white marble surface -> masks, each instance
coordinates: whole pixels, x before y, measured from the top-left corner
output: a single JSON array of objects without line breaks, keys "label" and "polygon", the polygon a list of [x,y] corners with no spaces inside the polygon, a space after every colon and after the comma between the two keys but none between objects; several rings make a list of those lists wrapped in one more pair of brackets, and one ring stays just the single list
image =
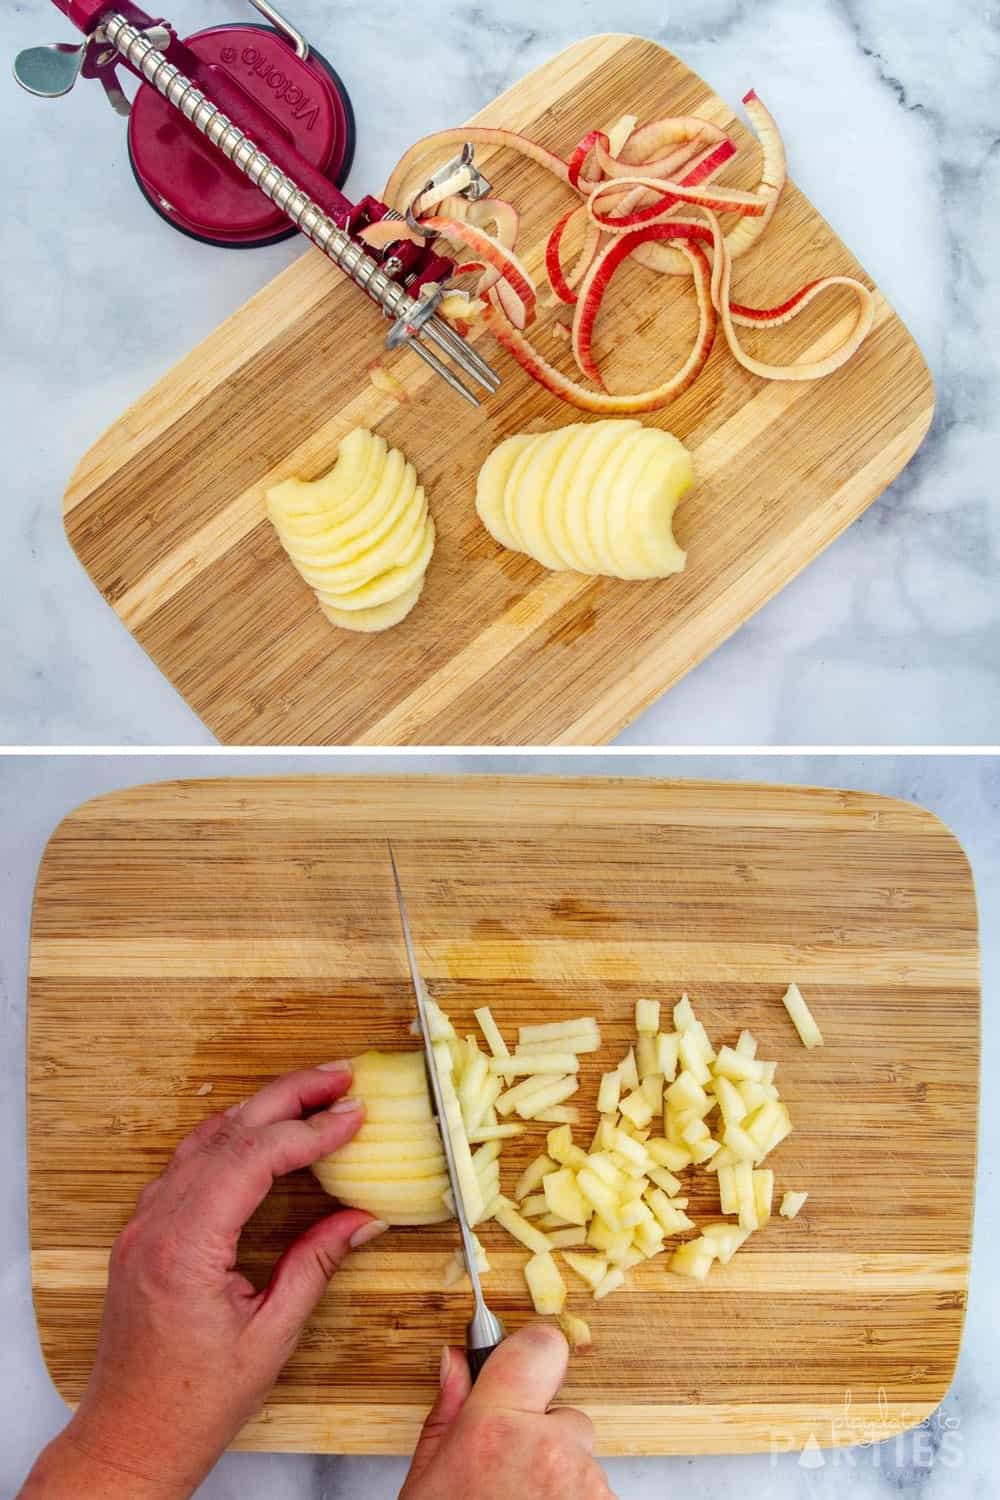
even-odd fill
[{"label": "white marble surface", "polygon": [[[290,10],[342,71],[361,122],[352,189],[377,189],[402,148],[426,129],[460,120],[572,39],[607,28],[646,34],[675,49],[728,99],[757,84],[786,128],[794,175],[896,304],[929,359],[938,387],[938,413],[930,440],[907,472],[866,516],[734,638],[633,725],[623,738],[629,744],[991,744],[1000,739],[1000,522],[995,477],[1000,459],[1000,301],[993,243],[1000,187],[996,102],[1000,88],[1000,37],[995,0],[909,0],[627,0],[611,6],[591,0],[505,0],[504,6],[426,0],[420,8],[420,71],[413,64],[413,8],[399,0],[288,0]],[[136,192],[125,161],[123,127],[90,86],[59,102],[32,101],[8,81],[0,91],[0,129],[9,147],[0,165],[5,200],[2,399],[8,496],[0,514],[0,646],[5,667],[0,712],[0,743],[209,744],[210,736],[94,592],[63,540],[59,498],[75,458],[127,404],[298,251],[293,245],[239,255],[187,242],[154,217]],[[8,0],[0,16],[0,55],[69,31],[45,0]],[[180,27],[246,15],[243,0],[172,0],[167,12]]]},{"label": "white marble surface", "polygon": [[[31,1310],[25,1204],[23,1065],[28,922],[33,881],[44,844],[57,822],[83,800],[109,789],[164,777],[318,770],[315,759],[155,756],[144,760],[88,757],[7,759],[0,771],[0,1324],[3,1330],[0,1388],[0,1497],[10,1497],[39,1446],[60,1427],[66,1414],[42,1366]],[[994,1443],[1000,1412],[997,1330],[1000,1326],[1000,1265],[996,1253],[1000,1221],[995,1165],[1000,1123],[998,1092],[983,1091],[977,1229],[968,1320],[955,1383],[936,1418],[917,1434],[877,1447],[827,1455],[822,1467],[803,1467],[795,1456],[611,1461],[607,1467],[620,1500],[656,1500],[671,1494],[718,1500],[749,1494],[764,1500],[876,1500],[898,1494],[909,1500],[991,1500],[1000,1490]],[[983,1049],[985,1077],[1000,1066],[1000,761],[970,758],[664,758],[581,756],[572,767],[579,774],[634,774],[755,779],[849,787],[912,799],[935,811],[960,837],[970,857],[979,893],[983,965]],[[399,1490],[403,1461],[235,1454],[224,1459],[200,1492],[202,1500],[391,1500]],[[340,764],[346,771],[439,770],[566,772],[560,757],[416,757],[405,761],[352,755]]]}]

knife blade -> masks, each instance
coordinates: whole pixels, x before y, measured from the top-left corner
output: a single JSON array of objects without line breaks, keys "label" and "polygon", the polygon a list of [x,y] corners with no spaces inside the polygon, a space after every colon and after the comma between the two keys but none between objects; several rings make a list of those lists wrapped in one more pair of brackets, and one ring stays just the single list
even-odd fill
[{"label": "knife blade", "polygon": [[387,843],[404,943],[416,1002],[418,1020],[423,1041],[426,1066],[445,1157],[456,1218],[459,1224],[463,1250],[475,1301],[474,1314],[466,1328],[466,1350],[473,1381],[475,1380],[489,1356],[504,1338],[505,1332],[503,1325],[487,1306],[483,1294],[477,1266],[475,1248],[457,1173],[453,1148],[448,1127],[427,1015],[426,1001],[429,996],[420,974],[398,869],[391,843]]}]

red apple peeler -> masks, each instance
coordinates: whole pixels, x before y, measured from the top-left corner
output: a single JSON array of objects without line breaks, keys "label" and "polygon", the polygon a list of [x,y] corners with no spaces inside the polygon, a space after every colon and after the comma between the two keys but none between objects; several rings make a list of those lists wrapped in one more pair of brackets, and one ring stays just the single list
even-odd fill
[{"label": "red apple peeler", "polygon": [[[83,42],[30,48],[18,55],[13,69],[20,86],[41,98],[66,95],[81,75],[100,81],[113,107],[128,118],[129,156],[139,187],[157,212],[180,231],[213,245],[251,248],[301,232],[378,305],[391,324],[387,346],[407,345],[459,394],[476,406],[479,399],[453,371],[454,364],[478,387],[492,394],[501,382],[492,367],[436,312],[455,262],[437,254],[430,239],[420,246],[405,238],[376,251],[358,238],[366,225],[403,216],[371,195],[352,205],[340,189],[351,166],[355,124],[349,98],[334,69],[267,0],[249,0],[268,24],[217,25],[181,40],[167,22],[151,17],[126,0],[52,0],[85,36]],[[442,166],[427,187],[455,179],[474,202],[491,192],[467,146],[459,158]],[[130,105],[119,80],[120,68],[136,76],[141,84]]]}]

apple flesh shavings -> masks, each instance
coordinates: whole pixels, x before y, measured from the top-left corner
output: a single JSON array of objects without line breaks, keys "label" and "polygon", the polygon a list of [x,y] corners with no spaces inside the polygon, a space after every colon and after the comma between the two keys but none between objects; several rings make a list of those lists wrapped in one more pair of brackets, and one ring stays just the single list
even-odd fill
[{"label": "apple flesh shavings", "polygon": [[[733,143],[720,128],[696,117],[668,117],[641,125],[627,114],[608,130],[589,130],[566,160],[517,131],[467,126],[427,137],[405,154],[386,186],[384,200],[403,212],[409,207],[427,230],[458,244],[471,257],[456,268],[456,276],[478,276],[465,295],[450,287],[444,315],[466,324],[478,311],[492,332],[537,382],[580,409],[607,414],[648,411],[660,407],[687,389],[703,368],[719,323],[733,356],[745,369],[766,379],[820,379],[851,359],[871,330],[875,313],[872,292],[856,278],[829,275],[810,282],[775,307],[755,309],[731,299],[732,266],[767,233],[786,183],[785,147],[775,121],[752,89],[743,101],[762,148],[759,184],[751,192],[718,184],[718,175],[737,154]],[[519,219],[513,206],[495,198],[471,206],[449,182],[430,195],[422,191],[430,163],[465,142],[509,149],[525,156],[576,193],[581,201],[558,219],[545,244],[545,272],[554,301],[573,308],[572,350],[579,371],[595,388],[583,386],[544,360],[524,333],[536,319],[537,290],[516,252]],[[593,329],[615,270],[631,257],[656,274],[692,276],[701,317],[693,351],[677,374],[645,390],[614,397],[607,392],[593,353]],[[740,347],[737,326],[775,328],[792,320],[819,294],[838,285],[850,291],[859,305],[854,325],[825,359],[774,365],[755,360]],[[376,238],[407,238],[415,232],[397,221],[396,227],[371,226]],[[567,239],[583,235],[572,266],[563,259]],[[723,233],[717,215],[735,216],[735,226]]]},{"label": "apple flesh shavings", "polygon": [[291,477],[266,491],[266,512],[290,560],[314,592],[321,611],[332,624],[351,631],[378,632],[399,623],[417,603],[434,547],[435,533],[424,492],[404,454],[364,428],[355,428],[342,439],[334,469],[312,482]]}]

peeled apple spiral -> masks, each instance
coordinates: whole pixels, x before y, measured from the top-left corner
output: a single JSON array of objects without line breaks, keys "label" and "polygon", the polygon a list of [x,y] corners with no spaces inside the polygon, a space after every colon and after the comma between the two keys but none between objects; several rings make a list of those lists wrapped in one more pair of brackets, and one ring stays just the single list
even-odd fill
[{"label": "peeled apple spiral", "polygon": [[366,429],[356,428],[343,437],[334,469],[315,481],[287,480],[266,492],[267,512],[288,555],[306,582],[313,588],[324,616],[337,627],[360,632],[379,632],[399,623],[418,601],[434,546],[435,531],[424,494],[413,467],[400,451]]},{"label": "peeled apple spiral", "polygon": [[500,443],[484,464],[477,483],[477,511],[486,528],[501,545],[526,553],[547,568],[631,579],[660,578],[683,570],[687,556],[674,539],[671,522],[677,505],[694,480],[691,455],[672,433],[631,420],[616,419],[568,425],[546,434],[517,434]]}]

